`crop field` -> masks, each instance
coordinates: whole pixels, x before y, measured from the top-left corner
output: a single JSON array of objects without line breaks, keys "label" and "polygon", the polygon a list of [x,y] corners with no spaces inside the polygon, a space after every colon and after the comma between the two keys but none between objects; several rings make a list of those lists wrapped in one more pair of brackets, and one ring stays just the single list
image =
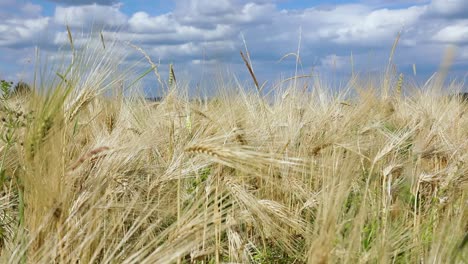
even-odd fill
[{"label": "crop field", "polygon": [[[156,101],[145,100],[136,88],[139,77],[131,78],[117,69],[112,47],[98,48],[72,49],[72,59],[47,73],[30,89],[14,89],[15,84],[3,81],[0,108],[0,263],[467,263],[468,257],[468,103],[455,96],[462,89],[455,83],[444,85],[442,72],[421,85],[413,84],[400,74],[388,70],[379,81],[354,75],[340,92],[333,93],[319,78],[283,80],[270,94],[249,84],[220,83],[212,98],[188,96],[189,87],[175,77],[176,72],[171,66],[169,78],[158,76],[158,67],[147,57],[150,70],[145,73],[164,89],[164,94]],[[245,56],[246,72],[251,66]]]}]

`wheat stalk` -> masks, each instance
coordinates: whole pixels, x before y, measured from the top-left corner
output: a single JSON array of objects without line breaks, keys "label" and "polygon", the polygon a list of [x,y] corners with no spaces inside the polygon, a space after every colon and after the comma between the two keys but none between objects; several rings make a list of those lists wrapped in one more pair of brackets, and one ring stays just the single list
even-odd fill
[{"label": "wheat stalk", "polygon": [[73,171],[76,169],[87,160],[93,157],[102,152],[109,150],[110,148],[106,146],[102,146],[94,149],[84,154],[75,162],[71,165],[69,171]]},{"label": "wheat stalk", "polygon": [[162,81],[161,78],[160,74],[159,74],[157,65],[153,62],[151,58],[142,48],[135,45],[129,42],[127,42],[127,46],[128,45],[141,53],[145,57],[152,67],[153,69],[153,71],[158,81],[162,88],[164,86]]}]

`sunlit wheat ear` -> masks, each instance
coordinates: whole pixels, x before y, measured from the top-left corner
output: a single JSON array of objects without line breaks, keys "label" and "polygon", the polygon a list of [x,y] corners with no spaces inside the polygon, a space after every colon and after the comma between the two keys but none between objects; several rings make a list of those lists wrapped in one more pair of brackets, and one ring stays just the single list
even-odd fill
[{"label": "sunlit wheat ear", "polygon": [[221,150],[211,146],[199,145],[194,145],[196,146],[192,146],[185,149],[186,152],[190,153],[194,153],[203,154],[211,156],[218,158],[224,156],[221,154]]},{"label": "sunlit wheat ear", "polygon": [[78,95],[76,100],[74,102],[70,104],[66,111],[66,117],[67,121],[72,121],[82,109],[92,101],[96,95],[95,91],[93,91],[89,89],[83,89]]}]

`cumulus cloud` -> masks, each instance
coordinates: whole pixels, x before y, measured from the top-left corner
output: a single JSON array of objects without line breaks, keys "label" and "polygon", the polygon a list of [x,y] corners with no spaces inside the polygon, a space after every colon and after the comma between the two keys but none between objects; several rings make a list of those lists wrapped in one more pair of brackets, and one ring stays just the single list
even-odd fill
[{"label": "cumulus cloud", "polygon": [[350,59],[349,57],[342,56],[338,56],[335,54],[330,54],[332,55],[328,55],[321,59],[321,66],[326,69],[329,70],[343,69],[346,66],[348,66]]},{"label": "cumulus cloud", "polygon": [[468,5],[466,1],[467,0],[432,0],[432,1],[429,6],[429,9],[430,13],[435,14],[446,17],[465,17],[465,19],[468,15]]},{"label": "cumulus cloud", "polygon": [[117,6],[106,6],[93,4],[93,5],[62,7],[58,6],[55,11],[54,18],[54,22],[58,24],[64,25],[68,25],[74,27],[81,27],[85,26],[90,27],[105,27],[103,26],[117,27],[125,25],[127,23],[127,19],[126,15],[121,12]]},{"label": "cumulus cloud", "polygon": [[39,43],[47,41],[45,32],[50,22],[50,18],[46,17],[34,19],[20,19],[12,18],[0,23],[0,46],[22,48],[26,46],[31,46],[36,45]]},{"label": "cumulus cloud", "polygon": [[468,46],[465,46],[464,49],[463,47],[459,53],[460,58],[464,60],[468,60]]},{"label": "cumulus cloud", "polygon": [[388,7],[391,6],[406,6],[419,5],[426,4],[430,2],[430,0],[362,0],[361,3],[368,4],[375,6],[381,7],[384,6]]},{"label": "cumulus cloud", "polygon": [[49,0],[49,1],[61,4],[70,5],[75,5],[73,6],[80,5],[88,5],[92,4],[105,5],[112,5],[118,2],[119,1],[113,0]]},{"label": "cumulus cloud", "polygon": [[17,1],[13,0],[0,0],[0,23],[5,20],[13,18],[25,18],[25,17],[30,19],[39,17],[42,11],[42,7],[39,5],[33,4],[29,2],[23,3],[25,4],[18,5]]},{"label": "cumulus cloud", "polygon": [[212,27],[217,24],[231,24],[242,25],[263,24],[271,22],[272,16],[277,12],[274,4],[261,1],[259,3],[255,2],[233,1],[223,0],[219,1],[205,0],[178,0],[176,3],[176,8],[174,14],[181,23],[192,25],[199,27]]},{"label": "cumulus cloud", "polygon": [[152,17],[145,12],[137,12],[129,19],[128,23],[132,32],[142,33],[146,32],[157,33],[172,33],[176,32],[176,29],[179,25],[172,14],[172,13]]},{"label": "cumulus cloud", "polygon": [[211,1],[213,0],[178,0],[177,3],[177,7],[179,11],[188,11],[192,14],[202,15],[207,16],[221,16],[235,12],[235,4],[233,1],[225,0]]},{"label": "cumulus cloud", "polygon": [[[251,51],[257,59],[274,60],[295,49],[299,36],[298,29],[302,27],[303,41],[312,51],[303,51],[303,56],[313,53],[313,49],[317,49],[315,58],[322,62],[326,61],[330,54],[340,53],[348,55],[352,49],[378,48],[383,51],[390,46],[399,31],[403,31],[402,43],[411,46],[421,45],[425,41],[429,40],[434,34],[434,24],[425,25],[420,18],[427,13],[427,6],[411,6],[407,8],[391,9],[382,8],[374,9],[368,6],[356,4],[350,5],[321,6],[302,10],[289,11],[276,9],[271,1],[258,1],[254,2],[238,1],[228,1],[182,0],[173,12],[153,17],[145,13],[135,13],[129,21],[129,25],[133,32],[139,32],[144,34],[136,34],[134,40],[139,40],[148,45],[160,45],[161,49],[152,49],[155,55],[164,53],[179,58],[189,55],[189,51],[199,55],[202,51],[200,47],[207,47],[211,41],[217,41],[221,39],[229,39],[229,45],[224,49],[218,48],[216,54],[227,57],[230,52],[242,48],[241,41],[238,37],[240,32],[244,33]],[[450,26],[452,22],[440,22],[438,28],[443,29],[446,25]],[[449,42],[456,40],[452,37],[444,39]],[[263,49],[266,44],[269,48]],[[439,34],[445,33],[449,28]]]},{"label": "cumulus cloud", "polygon": [[226,38],[231,38],[235,31],[231,25],[225,24],[217,24],[209,28],[203,28],[182,24],[171,14],[166,14],[152,17],[143,12],[136,13],[130,18],[128,23],[130,31],[136,33],[132,39],[136,41],[141,41],[145,43],[151,42],[161,44],[175,44],[187,42],[214,41]]},{"label": "cumulus cloud", "polygon": [[344,5],[326,9],[312,8],[304,11],[302,23],[314,29],[306,32],[307,39],[314,41],[321,41],[325,40],[344,45],[355,45],[367,47],[381,46],[383,41],[391,41],[395,36],[397,32],[404,30],[408,31],[415,27],[419,18],[425,11],[424,7],[417,6],[404,9],[383,9],[371,10],[369,7],[360,5]]},{"label": "cumulus cloud", "polygon": [[21,6],[20,10],[22,15],[28,17],[38,17],[40,16],[42,11],[42,7],[39,5],[34,4],[30,3],[27,3],[22,6]]},{"label": "cumulus cloud", "polygon": [[172,62],[179,62],[187,60],[194,60],[199,59],[203,57],[203,52],[206,51],[212,54],[220,54],[234,51],[235,45],[232,41],[213,41],[215,42],[202,43],[198,43],[190,42],[178,45],[158,45],[148,49],[152,54],[156,55],[161,59]]},{"label": "cumulus cloud", "polygon": [[433,37],[433,39],[440,42],[456,44],[467,44],[468,42],[468,19],[449,25],[448,25],[439,30]]}]

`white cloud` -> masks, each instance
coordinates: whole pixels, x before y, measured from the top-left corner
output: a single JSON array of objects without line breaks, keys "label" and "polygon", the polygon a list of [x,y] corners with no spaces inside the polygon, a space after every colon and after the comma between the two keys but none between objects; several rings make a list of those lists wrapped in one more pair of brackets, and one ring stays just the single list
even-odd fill
[{"label": "white cloud", "polygon": [[466,19],[454,24],[449,25],[443,28],[436,33],[433,38],[435,40],[441,42],[457,44],[462,43],[468,43],[468,19]]},{"label": "white cloud", "polygon": [[50,18],[46,17],[41,18],[33,19],[9,19],[0,24],[0,46],[13,46],[17,45],[22,47],[27,46],[33,46],[39,42],[46,41],[45,36],[45,32],[49,25]]},{"label": "white cloud", "polygon": [[59,3],[61,3],[69,5],[87,5],[92,4],[107,5],[111,5],[116,3],[118,1],[112,0],[50,0],[48,1]]},{"label": "white cloud", "polygon": [[121,13],[117,6],[103,6],[94,4],[92,5],[77,6],[63,7],[57,6],[55,11],[54,18],[54,22],[61,25],[68,25],[74,27],[89,27],[93,26],[95,27],[106,26],[117,27],[125,25],[127,22],[127,18],[125,14]]},{"label": "white cloud", "polygon": [[204,16],[221,16],[235,12],[233,1],[225,0],[219,0],[215,1],[211,0],[181,0],[176,2],[179,10],[190,11],[189,13]]},{"label": "white cloud", "polygon": [[396,8],[400,7],[417,6],[426,5],[432,1],[430,0],[360,0],[359,3],[369,5],[375,8]]},{"label": "white cloud", "polygon": [[432,13],[447,17],[465,17],[465,19],[468,15],[468,4],[466,0],[432,0],[431,4],[429,5],[429,9]]},{"label": "white cloud", "polygon": [[230,1],[224,0],[220,1],[206,0],[178,0],[174,13],[178,21],[184,24],[207,28],[212,27],[217,24],[233,24],[237,25],[256,24],[262,24],[270,22],[273,16],[277,11],[274,4],[259,2],[261,3],[238,1]]},{"label": "white cloud", "polygon": [[458,56],[460,56],[460,59],[465,60],[465,61],[468,60],[468,46],[464,46],[466,47],[459,49]]},{"label": "white cloud", "polygon": [[382,9],[372,10],[365,6],[357,5],[344,5],[329,9],[309,9],[304,12],[303,26],[315,30],[306,31],[307,40],[318,41],[328,40],[335,43],[344,45],[373,46],[379,46],[386,41],[392,41],[398,31],[406,29],[407,30],[415,26],[419,18],[425,11],[425,7],[412,7],[405,9]]},{"label": "white cloud", "polygon": [[133,14],[129,21],[130,30],[138,33],[142,32],[163,33],[168,33],[175,32],[179,22],[176,21],[171,13],[158,16],[152,17],[145,12],[138,12]]},{"label": "white cloud", "polygon": [[40,17],[42,10],[42,6],[38,5],[27,2],[23,4],[18,4],[17,0],[0,0],[0,24],[5,21],[11,19],[16,18],[27,19],[31,19]]},{"label": "white cloud", "polygon": [[195,59],[190,62],[194,65],[210,65],[215,66],[220,64],[221,62],[219,60],[215,59],[205,60],[199,59]]},{"label": "white cloud", "polygon": [[210,58],[215,54],[222,55],[228,53],[232,53],[235,49],[236,46],[234,42],[229,40],[221,41],[215,41],[203,43],[190,42],[176,45],[159,45],[151,47],[148,47],[148,51],[157,58],[164,60],[165,63],[172,61],[178,61],[178,62],[186,60],[199,59],[203,58],[204,54]]},{"label": "white cloud", "polygon": [[39,17],[41,14],[42,10],[42,6],[33,4],[31,3],[27,3],[20,7],[22,15],[28,17]]},{"label": "white cloud", "polygon": [[345,66],[349,66],[350,62],[350,57],[340,56],[335,55],[337,54],[330,54],[332,55],[328,55],[322,59],[321,60],[321,65],[324,69],[329,70],[340,70],[344,68]]},{"label": "white cloud", "polygon": [[[145,45],[174,45],[192,42],[206,42],[215,41],[223,39],[232,39],[234,30],[228,25],[218,25],[212,29],[202,29],[190,26],[185,26],[177,25],[170,31],[164,32],[152,31],[132,33],[133,32],[120,32],[121,39]],[[157,27],[155,30],[159,30]]]}]

